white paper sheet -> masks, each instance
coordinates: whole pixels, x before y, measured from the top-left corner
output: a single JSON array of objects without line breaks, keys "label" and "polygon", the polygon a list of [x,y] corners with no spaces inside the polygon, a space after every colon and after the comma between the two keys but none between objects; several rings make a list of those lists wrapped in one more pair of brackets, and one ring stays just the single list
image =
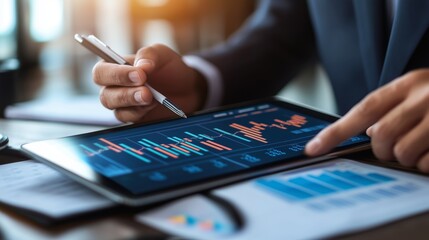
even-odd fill
[{"label": "white paper sheet", "polygon": [[5,114],[6,118],[17,119],[22,119],[41,120],[62,122],[87,124],[108,125],[108,126],[117,125],[123,123],[115,118],[113,111],[107,109],[102,106],[99,100],[98,96],[77,96],[65,98],[38,100],[16,104],[9,106],[5,109]]},{"label": "white paper sheet", "polygon": [[[213,194],[230,202],[241,213],[245,224],[243,228],[232,234],[216,234],[219,228],[202,229],[196,219],[201,219],[201,213],[195,212],[195,200],[193,196],[179,200],[180,206],[175,202],[165,206],[137,216],[137,220],[172,234],[193,239],[222,239],[226,240],[273,239],[319,239],[369,228],[429,210],[429,178],[342,159],[332,161],[265,177],[214,190]],[[171,221],[178,212],[187,217],[192,216],[193,221]],[[205,216],[205,222],[215,223],[217,219]]]},{"label": "white paper sheet", "polygon": [[34,211],[54,218],[61,218],[69,215],[73,215],[89,211],[106,208],[114,205],[114,203],[106,198],[95,193],[65,177],[56,171],[40,163],[31,160],[9,164],[0,165],[0,202],[16,207]]}]

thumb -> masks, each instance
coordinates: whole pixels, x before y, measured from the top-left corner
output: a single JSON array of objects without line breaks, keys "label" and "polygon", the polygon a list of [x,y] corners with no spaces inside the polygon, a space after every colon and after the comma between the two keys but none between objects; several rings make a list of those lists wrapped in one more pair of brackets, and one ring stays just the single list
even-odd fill
[{"label": "thumb", "polygon": [[140,58],[141,59],[136,58],[134,65],[134,66],[142,69],[145,73],[150,74],[155,69],[155,65],[154,61],[150,59]]},{"label": "thumb", "polygon": [[152,73],[156,69],[160,69],[174,59],[178,58],[179,56],[178,54],[168,47],[164,45],[160,44],[155,44],[150,46],[141,48],[137,53],[134,62],[134,66],[139,67],[148,74]]}]

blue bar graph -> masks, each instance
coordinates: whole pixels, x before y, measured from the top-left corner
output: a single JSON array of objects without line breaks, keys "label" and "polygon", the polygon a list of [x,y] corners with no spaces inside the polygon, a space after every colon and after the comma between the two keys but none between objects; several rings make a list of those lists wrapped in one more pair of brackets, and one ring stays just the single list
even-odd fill
[{"label": "blue bar graph", "polygon": [[169,157],[165,155],[150,148],[145,149],[148,150],[148,151],[157,155],[165,159],[166,159]]},{"label": "blue bar graph", "polygon": [[250,140],[239,136],[233,134],[225,131],[218,128],[215,128],[213,129],[221,133],[234,137],[247,142],[251,142]]},{"label": "blue bar graph", "polygon": [[92,162],[91,161],[91,165],[101,170],[102,169],[108,168],[109,170],[109,176],[113,176],[120,175],[126,173],[130,173],[131,171],[130,169],[118,163],[110,158],[98,153],[98,152],[90,148],[83,144],[78,145],[81,147],[92,154],[100,156],[100,160]]},{"label": "blue bar graph", "polygon": [[359,175],[355,173],[350,171],[346,171],[334,170],[335,171],[330,171],[330,173],[344,179],[348,181],[350,181],[359,185],[366,186],[372,185],[377,183],[377,181],[370,179],[362,175]]},{"label": "blue bar graph", "polygon": [[215,140],[213,138],[208,136],[204,134],[199,134],[200,137],[205,138],[209,140]]},{"label": "blue bar graph", "polygon": [[138,141],[139,144],[141,144],[146,147],[152,147],[152,146],[142,141]]},{"label": "blue bar graph", "polygon": [[147,139],[141,139],[144,141],[156,147],[160,147],[160,145],[151,141]]},{"label": "blue bar graph", "polygon": [[201,139],[201,137],[187,131],[184,132],[184,133],[196,139]]},{"label": "blue bar graph", "polygon": [[354,188],[357,186],[347,182],[340,180],[342,179],[337,178],[325,173],[322,174],[318,176],[310,175],[308,176],[326,184],[329,185],[333,186],[339,189],[346,190]]},{"label": "blue bar graph", "polygon": [[172,151],[169,149],[162,146],[159,146],[159,148],[163,149],[163,150],[168,152],[174,155],[178,156],[180,154],[175,153],[177,152]]},{"label": "blue bar graph", "polygon": [[131,147],[125,144],[121,143],[117,145],[119,145],[120,146],[127,149],[133,149]]},{"label": "blue bar graph", "polygon": [[177,140],[177,139],[170,137],[168,137],[166,138],[174,142],[179,143],[181,142],[181,140]]},{"label": "blue bar graph", "polygon": [[184,155],[185,156],[189,156],[191,155],[178,149],[172,148],[170,148],[170,151],[180,154]]},{"label": "blue bar graph", "polygon": [[327,194],[331,193],[336,192],[336,190],[332,188],[326,187],[313,181],[307,179],[303,177],[299,177],[291,179],[287,182],[289,182],[298,186],[302,187],[311,191],[316,192],[320,194]]},{"label": "blue bar graph", "polygon": [[205,155],[201,153],[192,149],[185,146],[179,146],[182,148],[194,153],[198,155],[202,156]]},{"label": "blue bar graph", "polygon": [[300,190],[294,187],[289,186],[279,181],[275,180],[272,180],[260,179],[256,182],[267,187],[271,188],[271,189],[276,191],[281,194],[283,194],[288,198],[292,199],[293,200],[302,200],[311,198],[315,196],[315,195],[305,191]]},{"label": "blue bar graph", "polygon": [[106,150],[109,148],[106,146],[102,145],[98,143],[95,143],[93,144],[101,149]]},{"label": "blue bar graph", "polygon": [[210,152],[208,150],[202,147],[196,145],[189,142],[186,142],[186,144],[187,144],[201,150],[205,152]]},{"label": "blue bar graph", "polygon": [[361,201],[367,201],[371,202],[378,199],[378,198],[369,194],[365,193],[362,193],[355,195],[354,198]]},{"label": "blue bar graph", "polygon": [[380,196],[391,197],[396,196],[397,194],[391,191],[384,189],[376,189],[374,192],[377,194],[382,195]]},{"label": "blue bar graph", "polygon": [[377,180],[380,181],[385,182],[392,181],[396,180],[394,178],[387,176],[376,173],[370,173],[368,174],[367,175],[367,176]]},{"label": "blue bar graph", "polygon": [[[306,174],[302,174],[288,178],[287,177],[265,178],[255,180],[257,185],[269,190],[276,194],[281,196],[287,200],[292,201],[300,201],[318,198],[318,197],[332,195],[346,191],[363,188],[367,188],[373,185],[381,185],[384,183],[396,181],[395,178],[379,173],[372,172],[370,173],[361,173],[348,170],[324,170],[315,175],[313,170]],[[401,193],[409,192],[411,188],[398,185],[394,185],[394,188],[387,189],[381,188],[377,188],[366,194],[361,193],[355,196],[355,199],[362,201],[373,201],[380,198],[393,197]],[[351,205],[351,201],[342,199],[330,199],[328,203],[339,207]]]},{"label": "blue bar graph", "polygon": [[127,149],[124,150],[124,152],[144,162],[148,163],[152,162],[150,160],[137,154],[131,150],[132,148],[125,144],[118,144],[121,146]]},{"label": "blue bar graph", "polygon": [[411,192],[416,189],[412,186],[411,186],[396,185],[391,188],[397,191],[406,193]]},{"label": "blue bar graph", "polygon": [[148,163],[152,162],[150,160],[143,157],[129,150],[124,150],[124,152],[138,159],[143,161],[144,162]]},{"label": "blue bar graph", "polygon": [[339,198],[331,198],[333,199],[328,199],[327,201],[328,203],[337,207],[347,207],[353,205],[353,203],[347,200]]}]

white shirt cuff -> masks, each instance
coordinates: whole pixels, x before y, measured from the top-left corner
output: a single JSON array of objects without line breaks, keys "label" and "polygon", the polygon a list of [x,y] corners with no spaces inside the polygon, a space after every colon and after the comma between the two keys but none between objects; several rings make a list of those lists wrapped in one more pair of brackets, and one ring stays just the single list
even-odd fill
[{"label": "white shirt cuff", "polygon": [[183,57],[183,61],[190,67],[200,72],[205,78],[207,82],[208,89],[206,101],[203,109],[219,106],[221,102],[223,91],[222,92],[223,86],[222,79],[219,69],[211,63],[202,58],[196,56],[188,55]]}]

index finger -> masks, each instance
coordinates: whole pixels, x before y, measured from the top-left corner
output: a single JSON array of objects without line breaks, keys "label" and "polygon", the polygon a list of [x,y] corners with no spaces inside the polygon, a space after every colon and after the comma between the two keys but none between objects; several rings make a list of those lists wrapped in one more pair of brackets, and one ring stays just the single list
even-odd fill
[{"label": "index finger", "polygon": [[343,117],[323,130],[306,145],[305,152],[307,155],[312,156],[320,155],[326,153],[339,144],[347,139],[364,131],[376,122],[391,109],[400,102],[404,95],[398,93],[398,87],[393,84],[389,84],[370,94],[354,107]]},{"label": "index finger", "polygon": [[144,84],[147,80],[147,76],[143,69],[139,67],[127,65],[119,65],[114,63],[110,63],[103,61],[99,61],[94,67],[92,72],[93,74],[93,79],[96,84],[103,86],[140,86]]}]

